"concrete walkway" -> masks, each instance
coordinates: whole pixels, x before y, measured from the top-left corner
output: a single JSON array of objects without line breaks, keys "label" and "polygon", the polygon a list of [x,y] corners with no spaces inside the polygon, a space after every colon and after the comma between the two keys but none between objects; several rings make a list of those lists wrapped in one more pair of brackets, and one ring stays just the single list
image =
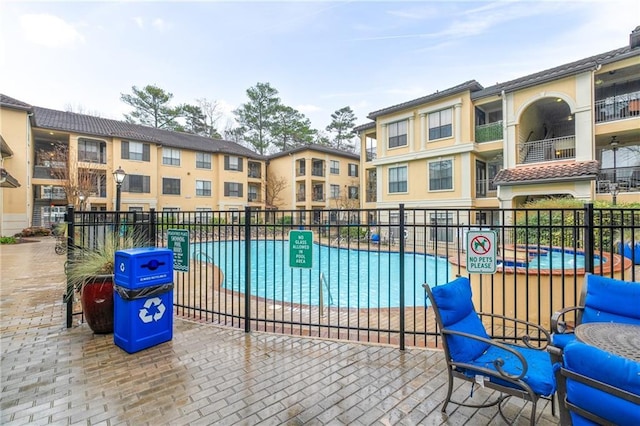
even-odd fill
[{"label": "concrete walkway", "polygon": [[[127,425],[257,425],[326,425],[352,424],[357,425],[463,425],[504,424],[495,407],[477,410],[450,405],[448,417],[439,412],[446,390],[446,377],[442,352],[420,349],[399,350],[395,347],[368,345],[255,332],[247,334],[240,330],[175,319],[173,340],[131,355],[113,344],[113,335],[94,335],[85,324],[65,328],[64,281],[64,257],[54,254],[54,239],[43,239],[38,242],[0,246],[0,320],[1,370],[0,423],[4,425],[40,424]],[[507,415],[518,420],[516,424],[527,425],[531,406],[513,398],[506,406]],[[538,411],[540,425],[555,425],[559,420],[551,416],[550,404],[543,401]],[[477,403],[493,396],[490,392],[477,388],[471,401]],[[464,384],[454,391],[459,400],[469,396],[469,384]]]}]

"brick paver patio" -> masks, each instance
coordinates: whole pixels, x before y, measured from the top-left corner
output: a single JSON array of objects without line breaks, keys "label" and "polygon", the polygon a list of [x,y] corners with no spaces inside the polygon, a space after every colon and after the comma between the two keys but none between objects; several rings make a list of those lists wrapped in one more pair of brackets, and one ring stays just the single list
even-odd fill
[{"label": "brick paver patio", "polygon": [[[112,335],[94,335],[84,323],[65,329],[63,256],[54,254],[54,239],[43,239],[37,242],[0,247],[1,278],[0,293],[1,372],[0,423],[4,425],[38,424],[137,425],[279,424],[298,425],[350,424],[361,425],[465,424],[474,425],[504,424],[495,407],[478,410],[450,405],[448,417],[440,413],[440,406],[445,394],[446,377],[442,352],[425,349],[400,350],[396,347],[361,344],[256,332],[246,334],[242,330],[192,322],[176,316],[173,340],[131,355],[114,345]],[[512,418],[518,417],[516,424],[527,424],[531,406],[513,398],[507,405],[506,413]],[[551,415],[550,404],[543,402],[540,425],[555,425],[559,420]],[[494,395],[482,389],[475,389],[473,402],[486,400]],[[455,389],[458,399],[465,399],[470,390],[467,384]]]}]

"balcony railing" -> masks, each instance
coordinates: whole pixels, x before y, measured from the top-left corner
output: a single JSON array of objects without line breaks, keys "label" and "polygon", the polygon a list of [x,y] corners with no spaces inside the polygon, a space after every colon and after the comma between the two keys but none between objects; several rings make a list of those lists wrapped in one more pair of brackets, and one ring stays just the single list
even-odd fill
[{"label": "balcony railing", "polygon": [[494,184],[492,179],[481,179],[476,181],[476,198],[497,197],[497,186]]},{"label": "balcony railing", "polygon": [[321,202],[325,201],[324,194],[322,193],[313,193],[312,197],[312,201],[317,202]]},{"label": "balcony railing", "polygon": [[296,196],[296,201],[298,202],[302,202],[306,201],[306,194],[304,193],[297,193]]},{"label": "balcony railing", "polygon": [[605,169],[601,169],[596,182],[596,193],[609,193],[614,189],[619,192],[640,192],[640,166],[635,167],[622,167]]},{"label": "balcony railing", "polygon": [[548,161],[571,159],[575,158],[575,135],[563,137],[519,143],[517,147],[518,151],[518,164],[527,164]]},{"label": "balcony railing", "polygon": [[255,178],[257,179],[261,178],[261,174],[260,170],[253,170],[249,169],[248,173],[248,177],[251,178]]},{"label": "balcony railing", "polygon": [[249,193],[248,196],[248,201],[251,202],[261,202],[261,199],[260,194]]},{"label": "balcony railing", "polygon": [[312,176],[318,176],[322,177],[325,176],[324,167],[313,167],[312,170]]},{"label": "balcony railing", "polygon": [[377,202],[377,192],[375,189],[371,189],[366,191],[366,197],[365,201],[368,202]]},{"label": "balcony railing", "polygon": [[475,126],[475,141],[479,143],[483,142],[494,141],[503,139],[503,123],[501,120],[496,122]]},{"label": "balcony railing", "polygon": [[306,169],[304,168],[296,168],[296,176],[305,176],[306,172]]},{"label": "balcony railing", "polygon": [[640,117],[640,91],[633,92],[609,97],[604,99],[595,101],[594,106],[595,120],[598,123],[619,120],[631,117]]}]

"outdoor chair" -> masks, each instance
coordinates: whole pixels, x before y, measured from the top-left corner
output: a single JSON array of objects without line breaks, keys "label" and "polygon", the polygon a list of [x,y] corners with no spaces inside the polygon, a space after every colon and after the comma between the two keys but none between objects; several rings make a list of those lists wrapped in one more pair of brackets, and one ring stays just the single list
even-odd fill
[{"label": "outdoor chair", "polygon": [[558,396],[561,412],[568,411],[566,421],[561,421],[561,425],[640,425],[640,362],[624,358],[578,341],[574,341],[567,344],[564,350],[564,364],[560,369],[562,386],[558,386]]},{"label": "outdoor chair", "polygon": [[[571,341],[575,339],[573,330],[578,324],[593,322],[614,322],[634,324],[640,325],[640,309],[637,305],[640,301],[640,284],[587,273],[584,280],[578,306],[568,307],[554,313],[551,318],[552,340],[552,345],[562,349]],[[573,323],[565,321],[565,316],[571,312],[575,313],[575,319]]]},{"label": "outdoor chair", "polygon": [[[427,284],[423,285],[433,308],[447,363],[448,381],[447,395],[441,409],[444,414],[449,402],[462,406],[476,408],[488,407],[497,405],[500,414],[505,421],[509,422],[502,412],[502,403],[512,396],[517,396],[532,403],[530,425],[536,424],[536,410],[538,399],[544,397],[551,400],[553,413],[555,416],[555,408],[552,397],[557,389],[549,353],[544,350],[550,338],[549,333],[536,324],[495,314],[477,313],[473,305],[470,281],[465,277],[460,277],[449,283],[431,288]],[[451,400],[455,378],[471,382],[471,397],[476,384],[501,392],[500,397],[484,404],[473,404]],[[492,337],[488,334],[481,320],[487,318],[504,330],[509,329],[515,332],[513,337]],[[520,331],[535,331],[538,338],[542,339],[539,345],[532,345],[533,338],[529,335],[517,336]]]},{"label": "outdoor chair", "polygon": [[[585,276],[578,306],[568,307],[554,313],[551,319],[552,341],[549,350],[553,364],[563,365],[563,349],[571,342],[575,341],[574,329],[580,324],[596,322],[612,322],[634,324],[640,325],[640,284],[587,273]],[[564,383],[560,376],[560,372],[556,369],[556,377],[559,394],[565,394]],[[568,412],[561,407],[560,412],[561,425],[569,423]],[[573,315],[573,321],[564,320],[567,314]]]}]

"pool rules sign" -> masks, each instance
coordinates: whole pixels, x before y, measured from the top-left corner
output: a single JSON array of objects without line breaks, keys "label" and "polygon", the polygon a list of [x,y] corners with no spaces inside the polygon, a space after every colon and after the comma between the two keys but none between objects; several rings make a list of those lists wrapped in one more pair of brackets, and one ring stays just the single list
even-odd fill
[{"label": "pool rules sign", "polygon": [[486,273],[491,274],[496,272],[497,266],[497,236],[495,231],[469,231],[467,234],[467,271],[470,273]]},{"label": "pool rules sign", "polygon": [[289,231],[289,253],[290,267],[295,268],[312,268],[312,262],[313,232],[308,230],[296,231]]}]

